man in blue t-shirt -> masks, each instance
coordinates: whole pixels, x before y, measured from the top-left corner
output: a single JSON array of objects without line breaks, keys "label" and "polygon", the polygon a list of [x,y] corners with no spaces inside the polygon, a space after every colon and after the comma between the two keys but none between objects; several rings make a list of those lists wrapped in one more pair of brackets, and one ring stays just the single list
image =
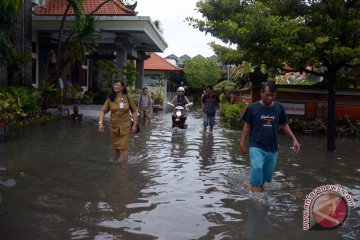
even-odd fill
[{"label": "man in blue t-shirt", "polygon": [[245,157],[247,154],[247,146],[246,141],[249,136],[249,139],[250,175],[250,183],[252,192],[261,192],[263,189],[263,184],[266,182],[271,182],[273,173],[275,167],[278,154],[278,132],[280,128],[290,137],[293,143],[294,151],[297,153],[300,149],[300,145],[287,123],[287,118],[284,107],[279,102],[275,101],[276,93],[276,86],[274,82],[263,82],[261,88],[261,100],[249,105],[242,118],[245,121],[240,142],[240,148],[241,152]]}]

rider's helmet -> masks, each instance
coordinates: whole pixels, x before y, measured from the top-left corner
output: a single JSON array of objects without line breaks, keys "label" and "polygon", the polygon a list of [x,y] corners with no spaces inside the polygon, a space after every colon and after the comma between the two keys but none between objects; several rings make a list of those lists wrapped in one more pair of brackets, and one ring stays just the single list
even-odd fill
[{"label": "rider's helmet", "polygon": [[179,87],[177,90],[177,92],[181,92],[179,91],[185,92],[185,91],[184,87]]}]

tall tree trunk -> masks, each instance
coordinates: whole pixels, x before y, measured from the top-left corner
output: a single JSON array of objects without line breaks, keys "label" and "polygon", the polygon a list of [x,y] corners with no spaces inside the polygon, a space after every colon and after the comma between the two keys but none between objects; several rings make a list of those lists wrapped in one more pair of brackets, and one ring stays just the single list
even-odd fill
[{"label": "tall tree trunk", "polygon": [[68,3],[61,21],[60,27],[58,35],[57,52],[57,57],[56,70],[58,71],[61,69],[62,65],[63,56],[62,49],[62,38],[65,24],[68,13],[70,9],[71,5]]},{"label": "tall tree trunk", "polygon": [[335,68],[328,67],[327,77],[328,83],[328,104],[327,125],[327,150],[330,152],[334,152],[335,150],[336,125],[336,108],[335,110],[336,104],[336,86],[335,86],[337,75],[338,70]]}]

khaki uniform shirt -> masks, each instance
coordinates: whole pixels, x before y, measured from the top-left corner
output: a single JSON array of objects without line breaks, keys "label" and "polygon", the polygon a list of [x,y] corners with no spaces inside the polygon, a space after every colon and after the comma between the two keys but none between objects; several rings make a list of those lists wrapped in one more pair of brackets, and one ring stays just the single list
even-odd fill
[{"label": "khaki uniform shirt", "polygon": [[[111,112],[110,119],[110,131],[112,135],[116,135],[120,136],[130,134],[131,128],[131,120],[129,110],[135,114],[134,112],[136,111],[136,106],[134,102],[130,96],[125,95],[124,94],[122,98],[119,102],[116,98],[113,103],[108,97],[102,108],[102,110],[105,114],[110,111]],[[122,99],[123,105],[122,109],[121,107],[120,109],[120,102]]]}]

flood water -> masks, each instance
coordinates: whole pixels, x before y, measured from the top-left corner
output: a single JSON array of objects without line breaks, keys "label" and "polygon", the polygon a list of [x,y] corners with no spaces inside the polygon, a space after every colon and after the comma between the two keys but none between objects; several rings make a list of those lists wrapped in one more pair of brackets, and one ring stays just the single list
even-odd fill
[{"label": "flood water", "polygon": [[[132,136],[130,140],[128,164],[122,164],[114,160],[108,128],[103,135],[97,132],[98,112],[101,106],[80,106],[80,110],[85,116],[81,122],[64,120],[26,128],[17,131],[6,141],[0,142],[0,239],[163,239],[167,240],[188,239],[360,239],[360,139],[341,138],[337,140],[337,153],[326,153],[326,139],[312,136],[298,136],[303,148],[299,154],[293,153],[290,141],[282,134],[280,141],[281,148],[273,183],[265,185],[266,192],[261,196],[252,196],[242,182],[249,176],[249,162],[240,155],[239,148],[240,131],[228,129],[222,123],[216,126],[213,134],[202,133],[202,119],[196,107],[188,116],[189,129],[171,129],[171,114],[165,110],[155,114],[151,123],[141,123],[141,133]],[[348,218],[341,227],[331,230],[303,231],[303,208],[305,197],[315,188],[327,184],[336,184],[349,192],[356,204],[350,210]]]}]

